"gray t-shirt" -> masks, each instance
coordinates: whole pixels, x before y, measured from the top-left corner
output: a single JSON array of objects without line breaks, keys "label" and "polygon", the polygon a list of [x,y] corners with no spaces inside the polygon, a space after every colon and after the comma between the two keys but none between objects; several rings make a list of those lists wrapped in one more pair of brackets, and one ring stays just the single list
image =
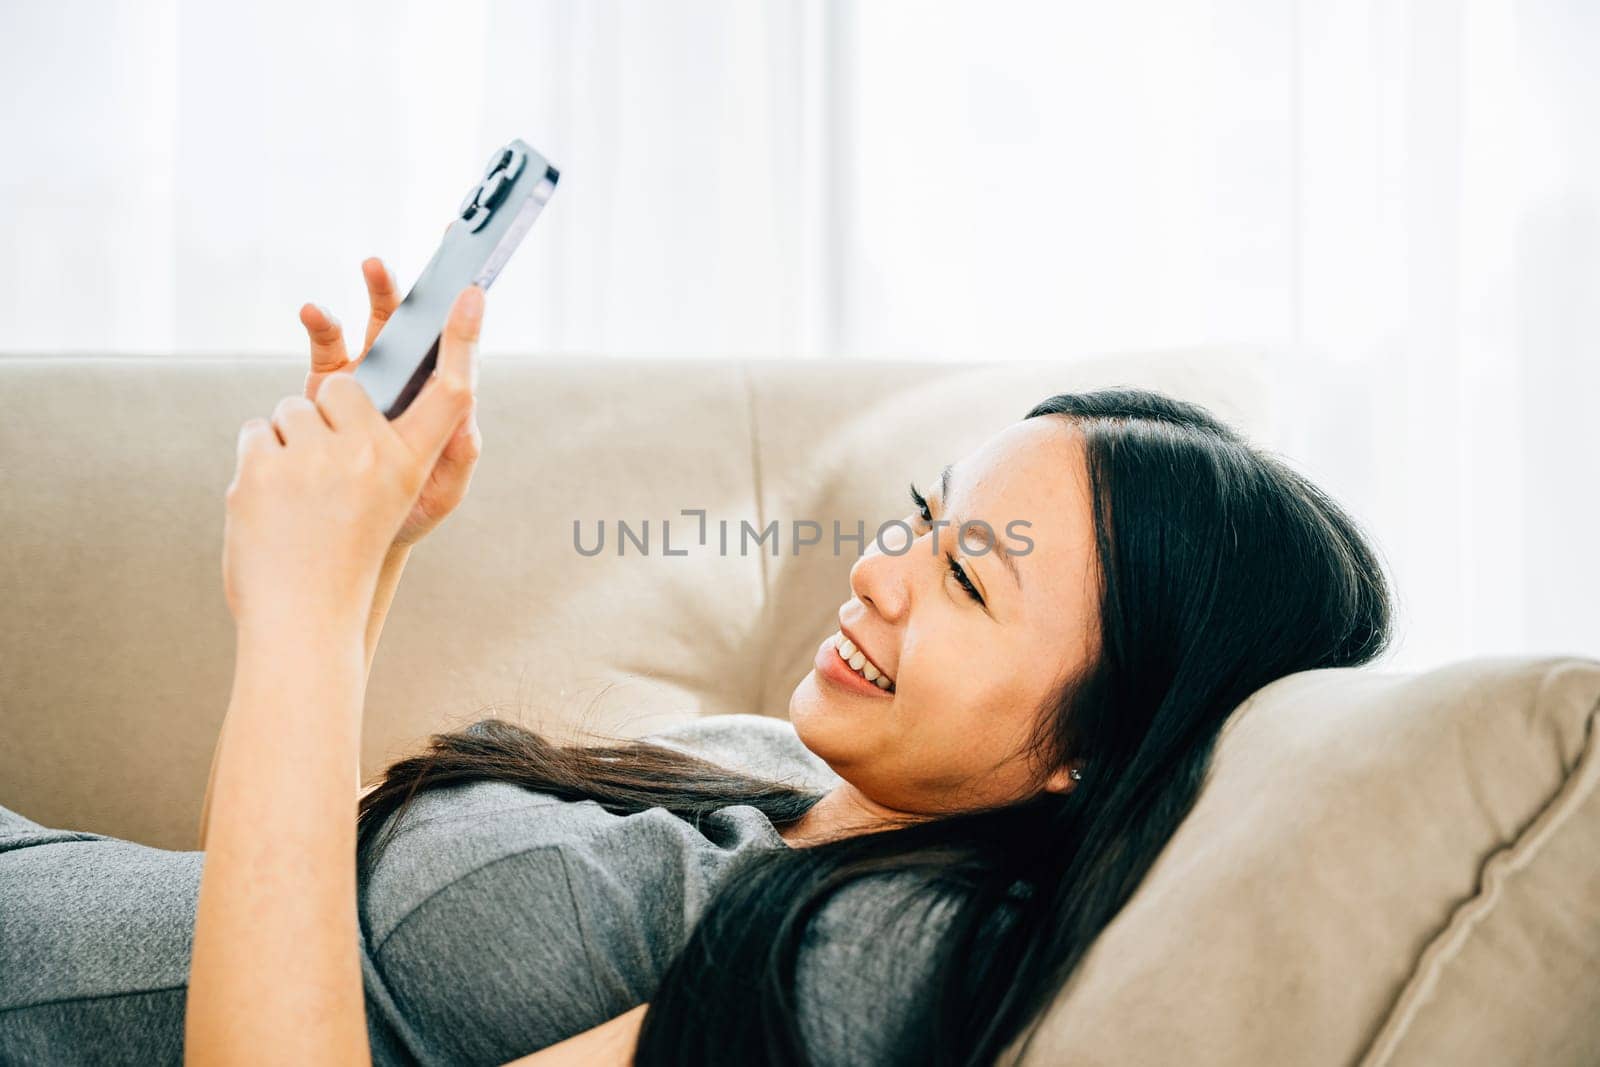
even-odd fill
[{"label": "gray t-shirt", "polygon": [[[367,951],[368,1017],[376,1055],[407,1049],[425,1063],[501,1063],[592,1028],[652,998],[662,976],[731,865],[748,850],[788,847],[766,816],[751,805],[728,805],[703,818],[697,827],[661,808],[617,816],[593,801],[571,802],[504,783],[476,783],[420,793],[359,896]],[[948,914],[942,901],[930,914],[904,908],[897,876],[877,876],[840,891],[814,920],[802,948],[797,977],[801,1030],[818,1065],[896,1063],[894,1035],[925,986],[925,962]],[[756,715],[722,715],[652,734],[651,738],[744,770],[822,790],[840,782],[824,762],[804,747],[787,721]]]}]

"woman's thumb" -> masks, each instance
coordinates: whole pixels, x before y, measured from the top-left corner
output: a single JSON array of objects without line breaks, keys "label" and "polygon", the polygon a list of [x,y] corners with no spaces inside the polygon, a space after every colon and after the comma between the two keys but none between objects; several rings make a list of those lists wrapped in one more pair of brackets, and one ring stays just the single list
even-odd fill
[{"label": "woman's thumb", "polygon": [[456,299],[442,332],[434,371],[415,400],[394,422],[395,429],[418,456],[433,461],[446,445],[472,404],[478,376],[478,341],[484,305],[484,292],[476,286],[468,286]]}]

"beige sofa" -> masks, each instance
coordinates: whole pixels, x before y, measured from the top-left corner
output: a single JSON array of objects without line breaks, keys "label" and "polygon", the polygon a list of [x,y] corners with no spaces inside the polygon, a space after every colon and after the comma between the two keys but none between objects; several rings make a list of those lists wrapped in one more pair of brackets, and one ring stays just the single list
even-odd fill
[{"label": "beige sofa", "polygon": [[[1370,668],[1297,674],[1261,689],[1231,718],[1197,808],[1042,1021],[1028,1064],[1600,1064],[1600,660],[1554,656],[1475,659],[1417,675]],[[704,714],[751,713],[778,717],[845,598],[854,549],[791,551],[793,521],[876,523],[905,513],[905,482],[927,479],[1050,393],[1115,384],[1149,385],[1203,403],[1265,444],[1275,440],[1274,361],[1268,353],[1192,350],[1047,364],[487,358],[480,383],[485,452],[469,501],[413,556],[373,668],[364,759],[369,774],[434,731],[498,713],[567,737],[594,730],[635,736]],[[301,386],[298,364],[265,360],[0,357],[0,521],[6,551],[0,561],[0,802],[45,824],[93,830],[170,848],[190,848],[231,673],[232,634],[219,580],[222,507],[238,425]],[[617,554],[616,521],[649,530],[649,552]],[[759,531],[776,519],[781,540],[738,553],[740,521]],[[605,552],[589,558],[574,548],[575,520],[588,548],[600,519],[608,526]],[[719,552],[719,520],[729,522],[729,552]],[[662,521],[670,519],[672,556],[663,553]]]}]

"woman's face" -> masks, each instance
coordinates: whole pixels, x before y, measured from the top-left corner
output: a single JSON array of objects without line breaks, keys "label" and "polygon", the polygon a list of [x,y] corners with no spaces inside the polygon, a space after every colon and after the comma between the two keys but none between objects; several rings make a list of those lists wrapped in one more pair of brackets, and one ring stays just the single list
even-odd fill
[{"label": "woman's face", "polygon": [[[947,492],[937,477],[917,484],[935,524],[918,512],[908,517],[915,539],[904,553],[891,556],[872,542],[850,571],[851,598],[838,609],[839,625],[870,663],[892,679],[892,690],[883,690],[839,659],[834,634],[818,649],[817,664],[792,693],[788,715],[803,743],[832,767],[867,808],[931,816],[1024,799],[1042,786],[1020,752],[1044,703],[1098,651],[1098,572],[1087,470],[1080,436],[1066,421],[1045,415],[1013,424],[949,470]],[[1014,567],[983,543],[981,527],[972,526],[958,544],[960,523],[985,522]],[[1073,787],[1065,769],[1054,769],[1042,787],[1062,792]],[[953,572],[947,554],[953,555],[984,603],[974,600]],[[903,532],[889,526],[881,540],[890,553],[905,545]]]}]

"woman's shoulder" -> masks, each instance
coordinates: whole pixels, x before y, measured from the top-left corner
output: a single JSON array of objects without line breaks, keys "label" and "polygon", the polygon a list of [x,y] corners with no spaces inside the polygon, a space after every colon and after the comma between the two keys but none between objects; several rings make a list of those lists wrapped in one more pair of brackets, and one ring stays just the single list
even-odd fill
[{"label": "woman's shoulder", "polygon": [[[589,1028],[648,998],[732,859],[746,848],[768,847],[777,834],[756,809],[736,805],[710,814],[698,829],[661,807],[620,815],[591,800],[571,801],[504,783],[483,782],[420,792],[361,887],[361,915],[369,949],[383,979],[432,1032],[477,1031],[452,1038],[442,1058],[502,1063],[506,1050],[536,1048]],[[480,1005],[471,1011],[460,1008],[462,1001]]]},{"label": "woman's shoulder", "polygon": [[[750,805],[730,804],[690,822],[661,807],[617,814],[595,800],[571,800],[498,780],[445,785],[420,792],[377,833],[387,840],[378,858],[363,874],[360,903],[363,928],[374,951],[398,952],[400,942],[452,917],[503,899],[524,900],[528,886],[542,886],[525,906],[587,928],[599,954],[638,953],[638,944],[647,943],[652,962],[660,963],[697,920],[731,864],[749,850],[784,847],[783,840],[764,813]],[[742,714],[707,717],[648,734],[646,738],[744,771],[813,788],[829,780],[826,764],[803,747],[787,720]],[[483,923],[521,921],[513,907],[484,913]]]},{"label": "woman's shoulder", "polygon": [[361,886],[359,904],[365,941],[378,979],[428,1046],[428,1059],[439,1062],[504,1062],[600,1024],[629,1006],[645,984],[636,972],[613,975],[599,970],[587,918],[593,914],[573,876],[570,849],[610,816],[591,802],[571,802],[501,783],[452,785],[418,794]]},{"label": "woman's shoulder", "polygon": [[595,800],[570,800],[503,782],[476,782],[432,789],[415,795],[409,810],[394,818],[391,837],[362,882],[363,922],[373,946],[379,946],[426,903],[439,908],[443,893],[482,898],[503,883],[532,877],[559,878],[566,891],[560,896],[609,926],[666,932],[690,926],[706,904],[725,868],[747,850],[782,847],[783,841],[763,812],[746,805],[729,805],[689,823],[661,806],[630,813],[614,813]]},{"label": "woman's shoulder", "polygon": [[374,947],[379,946],[425,902],[469,877],[484,878],[506,873],[505,861],[521,856],[521,862],[550,864],[564,842],[593,833],[608,814],[596,804],[566,801],[553,795],[526,790],[509,783],[488,781],[449,785],[416,793],[407,807],[389,816],[378,836],[387,838],[377,860],[362,874],[361,897],[364,924]]}]

